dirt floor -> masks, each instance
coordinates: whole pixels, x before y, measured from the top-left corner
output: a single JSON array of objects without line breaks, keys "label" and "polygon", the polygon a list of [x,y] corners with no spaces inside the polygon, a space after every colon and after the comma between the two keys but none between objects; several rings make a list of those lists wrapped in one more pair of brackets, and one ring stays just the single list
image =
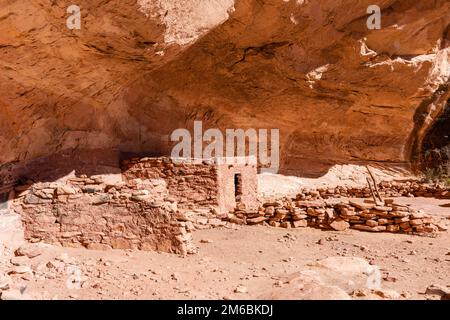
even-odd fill
[{"label": "dirt floor", "polygon": [[[424,294],[429,285],[439,285],[446,289],[450,289],[450,231],[440,233],[436,238],[384,233],[370,233],[353,230],[343,232],[325,231],[309,228],[287,229],[257,226],[234,226],[230,228],[201,230],[194,232],[195,241],[200,249],[198,254],[185,257],[161,253],[124,250],[94,251],[40,245],[36,250],[41,254],[31,259],[24,257],[13,257],[11,268],[22,269],[10,275],[17,290],[8,290],[13,299],[14,294],[37,299],[244,299],[267,298],[300,299],[335,298],[376,299],[386,298],[409,299],[440,299],[439,295]],[[420,198],[400,198],[402,202],[411,204],[443,218],[448,226],[450,214],[449,201]],[[375,291],[368,284],[370,275],[360,269],[366,265],[379,267],[380,287]],[[337,260],[327,261],[333,265],[326,267],[321,261],[330,257]],[[27,267],[34,271],[25,273]]]}]

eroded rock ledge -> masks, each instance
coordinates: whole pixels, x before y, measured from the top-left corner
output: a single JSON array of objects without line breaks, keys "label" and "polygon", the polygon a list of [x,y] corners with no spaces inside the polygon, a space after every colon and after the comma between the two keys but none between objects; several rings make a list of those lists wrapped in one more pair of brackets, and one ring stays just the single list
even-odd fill
[{"label": "eroded rock ledge", "polygon": [[161,0],[148,7],[149,2],[142,0],[113,1],[85,0],[77,1],[82,10],[82,30],[70,31],[65,27],[66,11],[64,4],[46,0],[26,1],[3,1],[0,13],[0,91],[0,167],[9,166],[64,152],[76,152],[83,149],[99,149],[159,155],[168,154],[167,135],[177,128],[191,127],[193,120],[203,120],[205,127],[232,128],[281,128],[282,172],[313,176],[322,175],[332,164],[371,161],[408,165],[435,121],[442,113],[448,99],[450,2],[444,0],[426,1],[379,1],[382,12],[382,30],[368,30],[366,26],[366,9],[372,2],[368,0],[356,2],[350,0],[296,1],[219,0],[212,2],[200,0],[182,1],[184,10],[180,10],[180,0]]}]

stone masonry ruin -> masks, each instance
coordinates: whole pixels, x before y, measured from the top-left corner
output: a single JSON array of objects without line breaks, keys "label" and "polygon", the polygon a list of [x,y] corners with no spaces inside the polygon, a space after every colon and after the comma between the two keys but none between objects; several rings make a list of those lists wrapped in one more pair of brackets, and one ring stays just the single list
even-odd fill
[{"label": "stone masonry ruin", "polygon": [[122,172],[117,174],[99,175],[74,175],[52,182],[27,183],[15,187],[15,198],[12,209],[22,217],[26,239],[32,242],[43,242],[72,247],[86,247],[90,249],[130,249],[153,250],[182,254],[195,253],[196,249],[192,242],[191,232],[195,229],[189,214],[209,213],[214,220],[206,221],[220,225],[220,218],[238,205],[256,209],[258,205],[257,198],[257,171],[256,166],[216,160],[204,161],[197,164],[183,163],[175,163],[169,158],[134,158],[122,162]]},{"label": "stone masonry ruin", "polygon": [[79,169],[57,179],[39,177],[26,181],[22,177],[12,192],[2,192],[2,210],[18,213],[22,221],[25,238],[31,242],[42,242],[71,247],[85,247],[89,249],[129,249],[152,250],[182,254],[195,253],[197,249],[192,242],[192,232],[197,229],[225,226],[229,224],[258,224],[289,228],[311,227],[341,231],[351,228],[357,230],[377,232],[435,233],[444,227],[425,213],[392,202],[385,197],[410,196],[420,196],[450,199],[450,188],[436,185],[426,185],[416,182],[389,183],[381,182],[378,187],[386,202],[382,205],[371,204],[369,199],[362,203],[348,201],[343,198],[370,198],[370,190],[366,188],[328,188],[313,190],[301,190],[295,199],[258,199],[257,164],[247,164],[239,158],[221,159],[193,162],[173,160],[167,157],[135,157],[121,162],[116,168],[112,162],[105,167],[109,173],[88,174],[86,164],[82,162],[83,170]]},{"label": "stone masonry ruin", "polygon": [[243,203],[248,208],[258,208],[257,193],[257,171],[256,164],[246,164],[245,160],[237,157],[218,160],[201,161],[197,164],[181,163],[176,164],[168,158],[147,158],[127,160],[123,162],[123,177],[130,182],[134,179],[164,179],[170,195],[180,208],[186,209],[207,208],[212,207],[221,213],[225,213],[235,208],[238,203]]}]

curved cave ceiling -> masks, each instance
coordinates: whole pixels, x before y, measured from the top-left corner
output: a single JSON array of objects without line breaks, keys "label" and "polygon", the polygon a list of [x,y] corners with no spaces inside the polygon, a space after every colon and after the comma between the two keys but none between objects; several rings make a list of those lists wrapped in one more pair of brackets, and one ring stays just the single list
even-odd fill
[{"label": "curved cave ceiling", "polygon": [[334,164],[376,162],[388,165],[408,165],[436,116],[444,107],[450,90],[442,90],[448,82],[450,54],[449,42],[450,1],[381,0],[382,29],[368,31],[366,9],[373,2],[368,0],[354,1],[348,0],[299,1],[216,0],[214,7],[201,0],[185,0],[180,11],[180,0],[158,0],[156,10],[145,0],[108,1],[79,0],[83,22],[81,31],[68,30],[65,26],[65,4],[43,0],[25,1],[4,1],[0,14],[0,84],[0,172],[4,184],[18,178],[12,168],[45,168],[63,175],[78,164],[101,163],[106,168],[114,163],[116,154],[138,154],[165,155],[171,150],[167,138],[175,128],[191,128],[194,120],[202,120],[205,128],[280,128],[281,173],[318,177]]},{"label": "curved cave ceiling", "polygon": [[434,170],[437,174],[441,173],[442,174],[449,173],[450,167],[450,99],[448,99],[446,107],[428,131],[424,139],[423,140],[421,154],[421,162],[420,160],[421,169],[425,171],[430,170]]}]

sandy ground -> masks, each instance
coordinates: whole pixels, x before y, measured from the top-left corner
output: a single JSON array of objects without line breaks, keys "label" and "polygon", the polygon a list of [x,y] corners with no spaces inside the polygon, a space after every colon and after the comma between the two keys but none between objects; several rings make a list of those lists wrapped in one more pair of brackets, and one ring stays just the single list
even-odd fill
[{"label": "sandy ground", "polygon": [[[20,284],[23,294],[39,299],[255,299],[285,288],[292,299],[314,297],[306,295],[299,295],[280,279],[309,269],[308,264],[329,257],[359,257],[380,268],[382,289],[392,289],[401,295],[399,299],[439,299],[439,296],[423,294],[428,286],[435,284],[450,288],[450,232],[442,232],[435,238],[385,233],[369,233],[352,230],[343,232],[325,231],[309,228],[287,229],[257,226],[237,226],[234,230],[225,228],[195,231],[194,237],[199,249],[199,254],[185,257],[161,253],[117,250],[107,251],[92,251],[81,249],[60,248],[48,246],[41,255],[26,261],[37,273],[31,277],[18,274],[12,276],[16,285]],[[364,291],[366,274],[351,278],[342,273],[327,274],[322,269],[317,273],[326,283],[339,287],[349,294],[356,290]],[[401,200],[445,218],[450,217],[450,208],[444,206],[450,202],[419,198]],[[354,298],[363,299],[372,297],[364,294]]]}]

